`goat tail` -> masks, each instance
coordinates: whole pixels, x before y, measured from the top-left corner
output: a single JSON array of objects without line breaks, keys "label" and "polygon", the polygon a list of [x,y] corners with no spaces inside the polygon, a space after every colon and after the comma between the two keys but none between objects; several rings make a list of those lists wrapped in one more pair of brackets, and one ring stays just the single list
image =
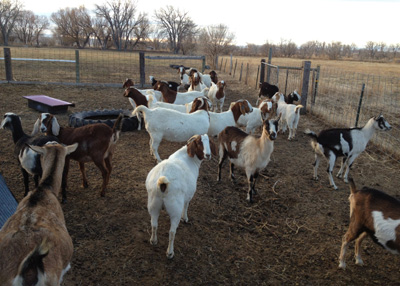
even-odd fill
[{"label": "goat tail", "polygon": [[120,113],[115,122],[113,126],[113,133],[116,133],[117,131],[121,131],[122,127],[122,122],[124,115],[123,113]]},{"label": "goat tail", "polygon": [[142,105],[139,106],[138,106],[133,110],[132,115],[133,116],[139,116],[138,113],[141,112],[147,112],[149,110],[146,106]]},{"label": "goat tail", "polygon": [[43,260],[48,254],[51,247],[50,243],[45,239],[38,246],[27,255],[21,263],[18,270],[18,274],[16,280],[20,280],[20,285],[40,285],[44,284],[42,280],[44,277],[44,271],[45,271],[44,267]]},{"label": "goat tail", "polygon": [[295,113],[298,114],[298,111],[305,106],[301,105],[297,105],[295,108]]},{"label": "goat tail", "polygon": [[305,134],[311,137],[313,141],[317,141],[318,136],[317,135],[317,134],[309,129],[307,129],[304,131],[304,135]]},{"label": "goat tail", "polygon": [[161,191],[162,193],[166,193],[165,192],[170,182],[169,181],[167,177],[165,176],[161,176],[157,181],[157,189]]}]

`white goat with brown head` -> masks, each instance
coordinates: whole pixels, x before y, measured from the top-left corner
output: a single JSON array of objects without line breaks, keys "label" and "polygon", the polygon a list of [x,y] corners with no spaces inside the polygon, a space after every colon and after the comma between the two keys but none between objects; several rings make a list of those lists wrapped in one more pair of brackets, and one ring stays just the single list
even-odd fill
[{"label": "white goat with brown head", "polygon": [[42,147],[36,146],[29,146],[36,152],[41,154],[41,164],[43,171],[39,186],[22,199],[18,206],[16,211],[7,221],[0,231],[0,285],[60,285],[64,274],[70,269],[70,263],[73,252],[73,243],[66,227],[63,211],[57,197],[60,190],[65,157],[76,150],[78,143],[65,147],[57,143],[48,143]]}]

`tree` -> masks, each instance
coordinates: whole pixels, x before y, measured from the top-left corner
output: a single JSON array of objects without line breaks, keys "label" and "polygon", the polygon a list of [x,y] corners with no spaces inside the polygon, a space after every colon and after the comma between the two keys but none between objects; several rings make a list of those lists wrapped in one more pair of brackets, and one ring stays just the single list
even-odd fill
[{"label": "tree", "polygon": [[16,22],[20,16],[21,11],[24,5],[20,3],[19,0],[0,0],[0,30],[2,35],[2,39],[5,46],[9,46],[9,37],[14,28],[14,26]]},{"label": "tree", "polygon": [[183,42],[187,37],[192,37],[196,32],[196,27],[197,27],[188,15],[188,12],[182,12],[178,9],[176,10],[171,6],[167,6],[166,9],[162,8],[155,12],[155,18],[159,23],[159,27],[164,36],[168,41],[170,46],[170,50],[175,54],[179,53],[181,51]]},{"label": "tree", "polygon": [[327,53],[330,60],[336,60],[340,58],[341,56],[342,50],[342,46],[341,42],[333,42],[330,44],[328,44],[327,49]]},{"label": "tree", "polygon": [[216,68],[217,59],[219,55],[228,53],[232,48],[233,41],[235,37],[234,33],[229,32],[229,30],[227,26],[223,24],[213,25],[207,27],[202,30],[199,41],[204,53],[211,59],[211,64],[212,68]]},{"label": "tree", "polygon": [[141,40],[147,39],[150,27],[147,15],[142,13],[135,19],[137,7],[132,1],[126,0],[122,3],[121,0],[115,0],[112,2],[108,2],[102,5],[95,5],[95,12],[97,17],[105,19],[111,30],[112,39],[115,46],[118,50],[127,49],[129,45],[133,47]]},{"label": "tree", "polygon": [[31,45],[36,44],[36,46],[39,46],[39,40],[45,29],[49,28],[49,22],[46,16],[40,16],[36,15],[31,11],[21,11],[20,16],[16,22],[14,29],[14,32],[19,40],[26,45]]},{"label": "tree", "polygon": [[111,40],[112,38],[112,32],[110,27],[108,23],[105,19],[100,17],[97,17],[92,20],[93,25],[93,31],[99,45],[100,45],[101,49],[105,50],[109,48],[112,44]]}]

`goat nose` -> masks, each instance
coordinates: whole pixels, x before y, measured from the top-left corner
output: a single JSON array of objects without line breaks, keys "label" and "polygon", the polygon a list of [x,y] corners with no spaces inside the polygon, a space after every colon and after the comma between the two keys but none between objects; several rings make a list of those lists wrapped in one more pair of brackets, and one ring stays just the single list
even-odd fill
[{"label": "goat nose", "polygon": [[209,160],[211,159],[211,154],[206,154],[205,157],[208,161]]},{"label": "goat nose", "polygon": [[274,132],[273,131],[270,135],[270,139],[273,140],[277,139],[276,138],[276,133]]}]

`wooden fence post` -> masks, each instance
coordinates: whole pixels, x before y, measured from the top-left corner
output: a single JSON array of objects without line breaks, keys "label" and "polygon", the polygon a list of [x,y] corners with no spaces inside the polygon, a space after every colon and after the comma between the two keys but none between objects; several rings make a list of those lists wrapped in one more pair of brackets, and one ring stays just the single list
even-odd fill
[{"label": "wooden fence post", "polygon": [[260,78],[259,83],[263,83],[265,78],[265,65],[266,67],[265,63],[266,61],[265,59],[261,59],[260,72]]},{"label": "wooden fence post", "polygon": [[365,83],[363,83],[362,86],[361,94],[360,96],[359,103],[357,111],[356,118],[355,127],[357,127],[358,126],[359,116],[361,108],[363,98],[365,87]]},{"label": "wooden fence post", "polygon": [[233,77],[235,76],[237,64],[237,60],[236,58],[234,70]]},{"label": "wooden fence post", "polygon": [[203,74],[205,69],[206,63],[206,58],[204,55],[202,58],[202,72]]},{"label": "wooden fence post", "polygon": [[307,105],[306,107],[307,102],[307,98],[309,85],[309,81],[311,68],[311,61],[303,61],[303,67],[302,65],[303,72],[302,76],[301,95],[301,105],[303,105],[305,107],[301,109],[300,113],[302,114],[306,114]]},{"label": "wooden fence post", "polygon": [[247,63],[246,71],[245,82],[246,86],[248,83],[248,79],[249,67],[249,63]]},{"label": "wooden fence post", "polygon": [[75,50],[75,56],[76,72],[76,83],[79,83],[80,81],[80,69],[79,54],[79,50]]},{"label": "wooden fence post", "polygon": [[140,84],[143,89],[145,82],[145,56],[144,52],[139,52],[139,57],[140,73]]},{"label": "wooden fence post", "polygon": [[10,48],[4,48],[4,54],[5,64],[6,80],[9,81],[13,81],[12,67],[11,58],[11,53]]},{"label": "wooden fence post", "polygon": [[258,79],[260,71],[260,67],[259,65],[257,71],[256,84],[255,89],[257,89],[259,85],[258,84]]},{"label": "wooden fence post", "polygon": [[229,75],[232,75],[233,61],[233,57],[231,53],[230,58],[230,68]]},{"label": "wooden fence post", "polygon": [[242,77],[243,63],[241,65],[240,74],[239,81],[241,81]]}]

